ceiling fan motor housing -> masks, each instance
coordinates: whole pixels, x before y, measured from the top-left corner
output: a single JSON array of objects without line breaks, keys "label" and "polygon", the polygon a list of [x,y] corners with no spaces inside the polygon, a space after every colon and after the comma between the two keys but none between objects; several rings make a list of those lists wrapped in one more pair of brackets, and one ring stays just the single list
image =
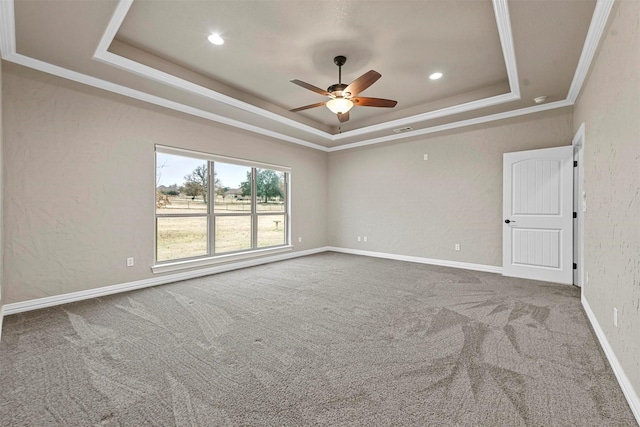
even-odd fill
[{"label": "ceiling fan motor housing", "polygon": [[337,97],[342,97],[352,95],[349,93],[343,93],[344,89],[349,85],[338,83],[340,84],[335,84],[329,87],[328,87],[327,91],[333,95]]}]

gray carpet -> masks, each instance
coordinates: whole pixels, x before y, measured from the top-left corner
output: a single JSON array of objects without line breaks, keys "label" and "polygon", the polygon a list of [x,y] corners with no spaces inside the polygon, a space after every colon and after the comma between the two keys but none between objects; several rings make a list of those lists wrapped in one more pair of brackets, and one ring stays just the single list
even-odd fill
[{"label": "gray carpet", "polygon": [[577,287],[508,278],[492,274],[325,252],[312,256],[6,317],[0,349],[0,425],[5,426],[308,426],[633,426],[637,425],[581,307]]}]

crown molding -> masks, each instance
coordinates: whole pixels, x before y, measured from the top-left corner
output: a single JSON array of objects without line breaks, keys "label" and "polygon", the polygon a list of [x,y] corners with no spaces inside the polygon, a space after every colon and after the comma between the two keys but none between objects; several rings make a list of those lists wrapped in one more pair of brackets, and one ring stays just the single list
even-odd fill
[{"label": "crown molding", "polygon": [[569,101],[565,100],[547,104],[534,106],[521,109],[508,111],[480,117],[460,121],[431,127],[408,132],[401,134],[397,134],[372,139],[344,145],[328,148],[327,152],[332,152],[350,149],[408,138],[464,127],[495,121],[541,112],[554,109],[567,107],[573,105]]},{"label": "crown molding", "polygon": [[609,16],[614,0],[598,0],[592,18],[587,34],[581,55],[568,93],[567,98],[572,104],[575,103],[586,78],[592,61],[598,46]]},{"label": "crown molding", "polygon": [[[94,87],[250,132],[326,152],[332,152],[434,133],[573,105],[585,80],[611,10],[614,0],[598,0],[567,98],[557,102],[429,127],[401,134],[394,134],[329,148],[309,141],[226,117],[67,69],[16,53],[14,0],[2,0],[0,4],[0,51],[4,60]],[[507,0],[493,0],[493,4],[511,91],[505,94],[470,102],[384,123],[333,135],[234,99],[190,82],[184,89],[202,94],[203,90],[212,96],[220,96],[220,101],[236,106],[245,106],[249,111],[305,131],[321,136],[330,142],[337,142],[345,138],[364,135],[373,132],[412,124],[416,122],[438,118],[518,100],[520,95]],[[120,0],[96,50],[96,59],[124,69],[134,68],[131,72],[170,84],[182,84],[178,78],[106,51],[134,0]]]},{"label": "crown molding", "polygon": [[[511,92],[461,104],[432,111],[405,118],[399,119],[346,132],[332,136],[331,141],[339,141],[344,138],[365,135],[372,132],[402,127],[414,124],[418,122],[435,119],[452,115],[489,107],[505,103],[519,100],[521,98]],[[398,134],[402,135],[399,139],[409,136],[406,134]]]},{"label": "crown molding", "polygon": [[511,28],[511,24],[507,0],[492,0],[500,39],[505,63],[507,70],[509,85],[511,89],[511,94],[520,100],[520,91],[515,52],[513,41],[513,36]]},{"label": "crown molding", "polygon": [[520,99],[515,53],[510,23],[507,0],[492,0],[505,63],[511,90],[509,93],[462,104],[362,128],[349,131],[334,135],[242,101],[189,81],[113,53],[108,50],[125,18],[128,11],[134,0],[120,0],[112,17],[94,54],[94,59],[121,69],[206,98],[229,105],[322,138],[329,142],[334,142],[353,137],[369,134],[373,132],[390,129],[418,122],[489,107]]},{"label": "crown molding", "polygon": [[106,52],[111,44],[124,20],[134,0],[120,0],[102,36],[94,54],[94,58],[97,53]]},{"label": "crown molding", "polygon": [[304,146],[326,152],[326,147],[280,133],[232,119],[183,104],[110,82],[64,68],[19,54],[14,54],[2,58],[14,63],[63,78],[135,99],[139,100],[198,117],[280,140]]},{"label": "crown molding", "polygon": [[143,77],[160,82],[166,85],[222,103],[304,131],[311,134],[325,138],[329,138],[331,134],[288,118],[234,98],[203,86],[121,56],[108,51],[134,0],[120,0],[114,12],[94,54],[93,59]]},{"label": "crown molding", "polygon": [[5,59],[16,52],[15,25],[15,19],[14,4],[13,0],[8,1],[0,1],[0,53],[2,54],[2,58]]}]

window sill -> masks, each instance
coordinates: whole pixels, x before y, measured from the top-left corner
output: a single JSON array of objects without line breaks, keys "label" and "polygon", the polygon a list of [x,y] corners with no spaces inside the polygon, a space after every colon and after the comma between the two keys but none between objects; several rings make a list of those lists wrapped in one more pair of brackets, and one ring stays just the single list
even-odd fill
[{"label": "window sill", "polygon": [[292,251],[293,247],[292,245],[288,245],[284,246],[254,250],[246,252],[235,253],[227,255],[221,255],[193,260],[180,261],[153,265],[151,268],[154,274],[170,272],[208,266],[236,261]]}]

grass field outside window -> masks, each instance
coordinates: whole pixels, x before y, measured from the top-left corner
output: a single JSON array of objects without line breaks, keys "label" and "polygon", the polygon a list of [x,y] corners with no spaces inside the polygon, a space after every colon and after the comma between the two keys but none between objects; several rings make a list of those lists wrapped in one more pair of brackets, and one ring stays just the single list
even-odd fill
[{"label": "grass field outside window", "polygon": [[156,158],[156,261],[161,263],[187,259],[192,259],[287,245],[288,241],[288,216],[287,207],[288,185],[288,173],[283,171],[234,164],[229,162],[219,162],[158,151]]}]

